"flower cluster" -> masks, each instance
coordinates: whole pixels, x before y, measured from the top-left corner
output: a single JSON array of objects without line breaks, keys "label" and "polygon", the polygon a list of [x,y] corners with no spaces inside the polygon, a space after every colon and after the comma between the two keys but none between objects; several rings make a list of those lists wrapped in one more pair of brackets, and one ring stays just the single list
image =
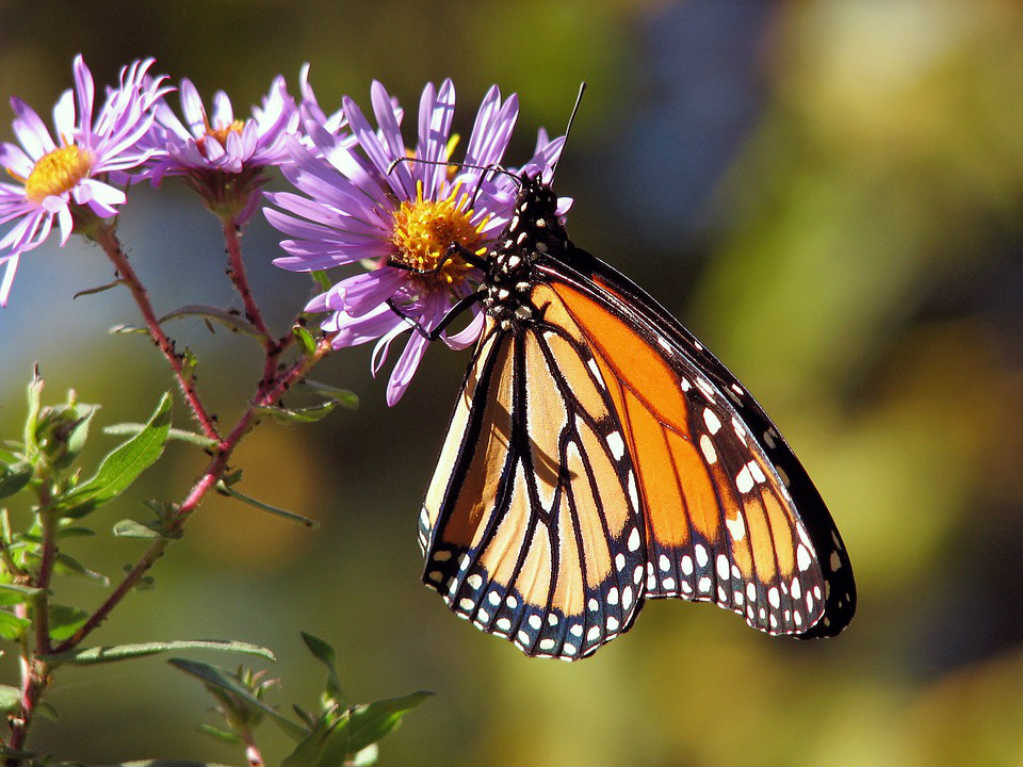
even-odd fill
[{"label": "flower cluster", "polygon": [[378,373],[395,338],[409,336],[386,386],[389,405],[404,394],[433,334],[455,350],[472,344],[483,326],[479,307],[471,306],[468,325],[451,335],[441,325],[454,305],[475,295],[482,275],[465,254],[483,254],[510,220],[517,187],[511,173],[550,174],[564,143],[540,131],[534,155],[518,169],[501,165],[518,116],[517,96],[503,97],[495,85],[485,94],[460,160],[454,159],[459,137],[452,133],[456,91],[451,81],[424,87],[418,108],[415,142],[407,144],[401,129],[404,110],[379,82],[372,83],[370,100],[375,127],[352,98],[342,97],[339,108],[329,115],[320,107],[304,66],[299,76],[300,103],[288,94],[283,76],[275,78],[267,95],[245,120],[236,117],[228,95],[217,91],[208,112],[191,80],[183,79],[178,88],[181,118],[168,106],[166,77],[151,77],[152,58],[124,67],[117,87],[108,88],[104,105],[94,117],[94,83],[81,55],[73,61],[74,89],[64,93],[54,108],[55,137],[27,104],[12,98],[14,134],[21,145],[0,144],[0,163],[16,183],[0,183],[0,225],[9,225],[0,242],[0,305],[6,304],[20,257],[46,240],[56,217],[63,245],[76,228],[87,234],[90,222],[115,216],[127,197],[121,187],[146,179],[156,186],[167,176],[182,176],[216,215],[240,227],[258,206],[267,167],[278,167],[296,191],[265,194],[273,206],[263,209],[268,221],[287,236],[275,264],[285,270],[318,273],[333,267],[360,264],[366,269],[338,281],[307,304],[303,311],[327,315],[320,323],[335,349],[376,340],[371,372]]}]

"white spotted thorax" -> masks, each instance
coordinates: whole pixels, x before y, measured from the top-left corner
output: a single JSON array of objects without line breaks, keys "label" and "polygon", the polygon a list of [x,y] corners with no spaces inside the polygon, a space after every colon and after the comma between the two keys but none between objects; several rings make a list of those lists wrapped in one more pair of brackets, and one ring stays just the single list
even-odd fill
[{"label": "white spotted thorax", "polygon": [[536,177],[530,179],[524,175],[521,179],[522,186],[516,200],[514,212],[504,236],[494,246],[488,254],[487,292],[482,302],[488,315],[498,323],[502,330],[509,330],[517,322],[523,322],[533,319],[537,310],[529,301],[532,267],[537,258],[552,250],[562,252],[570,245],[567,234],[556,212],[557,198],[551,189]]}]

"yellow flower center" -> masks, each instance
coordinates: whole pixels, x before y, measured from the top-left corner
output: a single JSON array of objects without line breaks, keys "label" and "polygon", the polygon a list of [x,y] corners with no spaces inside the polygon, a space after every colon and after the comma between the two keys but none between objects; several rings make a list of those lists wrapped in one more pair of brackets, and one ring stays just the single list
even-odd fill
[{"label": "yellow flower center", "polygon": [[395,249],[390,262],[409,269],[442,284],[451,285],[461,281],[472,267],[457,253],[449,256],[449,248],[453,242],[474,253],[484,254],[484,238],[481,232],[486,223],[486,218],[476,225],[471,223],[473,212],[468,206],[468,195],[460,192],[460,186],[455,186],[446,198],[436,201],[423,199],[422,182],[417,182],[417,199],[403,202],[394,214],[391,241]]},{"label": "yellow flower center", "polygon": [[92,154],[71,144],[51,151],[38,160],[28,178],[24,180],[26,198],[38,204],[48,196],[61,194],[70,190],[83,178],[87,176],[92,166],[93,161]]},{"label": "yellow flower center", "polygon": [[235,120],[228,125],[218,128],[214,128],[207,124],[205,135],[197,139],[197,145],[201,151],[206,151],[204,146],[206,137],[211,137],[217,140],[222,148],[226,148],[227,137],[232,133],[236,133],[241,134],[244,128],[244,121],[239,120]]}]

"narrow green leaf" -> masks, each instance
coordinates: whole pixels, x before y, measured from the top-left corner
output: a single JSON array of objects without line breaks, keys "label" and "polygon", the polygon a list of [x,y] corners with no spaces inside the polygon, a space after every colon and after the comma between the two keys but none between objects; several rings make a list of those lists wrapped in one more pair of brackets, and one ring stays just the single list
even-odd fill
[{"label": "narrow green leaf", "polygon": [[105,575],[89,568],[88,568],[76,559],[62,552],[58,552],[55,559],[55,566],[54,570],[57,574],[64,575],[77,575],[85,577],[98,582],[105,586],[110,584],[109,578]]},{"label": "narrow green leaf", "polygon": [[5,714],[15,710],[20,705],[21,693],[19,689],[15,687],[7,685],[0,685],[0,713]]},{"label": "narrow green leaf", "polygon": [[325,689],[326,693],[335,701],[341,701],[342,693],[340,682],[336,672],[336,654],[334,648],[327,642],[311,634],[304,632],[300,632],[301,637],[309,650],[318,660],[326,666],[328,672]]},{"label": "narrow green leaf", "polygon": [[50,721],[55,722],[59,721],[59,716],[55,708],[46,701],[40,701],[36,703],[35,713],[42,716]]},{"label": "narrow green leaf", "polygon": [[434,693],[421,691],[402,697],[382,700],[350,708],[345,719],[330,733],[322,753],[322,764],[341,764],[353,755],[383,738],[399,724],[406,713],[420,704]]},{"label": "narrow green leaf", "polygon": [[0,498],[11,496],[23,488],[31,480],[34,469],[32,465],[26,461],[20,461],[12,465],[4,465],[0,466]]},{"label": "narrow green leaf", "polygon": [[49,609],[49,624],[51,640],[62,641],[70,637],[85,623],[89,616],[88,612],[75,607],[55,604],[50,604]]},{"label": "narrow green leaf", "polygon": [[243,742],[241,737],[235,733],[217,728],[207,724],[200,724],[198,727],[199,731],[216,739],[231,744],[240,744]]},{"label": "narrow green leaf", "polygon": [[162,454],[170,427],[170,411],[172,399],[169,393],[165,393],[148,421],[144,430],[115,449],[104,458],[94,476],[61,499],[56,508],[60,515],[77,518],[89,513],[127,489],[143,471],[154,463]]},{"label": "narrow green leaf", "polygon": [[327,763],[322,760],[322,753],[327,739],[337,722],[337,718],[332,718],[325,715],[320,718],[304,738],[298,743],[293,751],[281,761],[282,767],[304,767],[308,765],[321,765],[326,767]]},{"label": "narrow green leaf", "polygon": [[316,343],[311,333],[306,328],[296,323],[292,328],[292,333],[302,347],[304,352],[307,356],[311,356],[315,353],[316,347]]},{"label": "narrow green leaf", "polygon": [[28,412],[24,427],[23,436],[26,456],[34,457],[38,447],[36,440],[36,434],[41,406],[41,394],[45,384],[44,380],[40,377],[37,363],[33,369],[33,376],[27,388]]},{"label": "narrow green leaf", "polygon": [[232,640],[175,640],[169,641],[93,647],[70,651],[62,654],[48,656],[47,660],[78,665],[91,665],[114,662],[148,656],[170,651],[193,650],[211,650],[223,652],[234,652],[257,656],[276,662],[275,654],[268,648],[244,642]]},{"label": "narrow green leaf", "polygon": [[238,332],[258,338],[262,338],[258,329],[244,318],[241,314],[211,306],[201,305],[187,305],[171,311],[157,321],[162,324],[169,320],[190,317],[201,317],[217,321],[233,332]]},{"label": "narrow green leaf", "polygon": [[135,334],[148,335],[148,329],[125,323],[120,323],[109,328],[108,333],[112,335],[117,334],[126,335]]},{"label": "narrow green leaf", "polygon": [[124,283],[124,281],[120,279],[116,279],[111,282],[98,286],[79,291],[72,295],[73,300],[79,297],[89,295],[100,293],[114,288]]},{"label": "narrow green leaf", "polygon": [[268,415],[283,423],[313,423],[321,420],[331,413],[338,406],[338,401],[330,400],[312,406],[301,408],[285,408],[273,406],[258,406],[253,409],[264,415]]},{"label": "narrow green leaf", "polygon": [[[181,429],[171,428],[168,432],[168,440],[175,440],[187,442],[206,448],[211,448],[217,446],[217,441],[197,433]],[[138,434],[146,428],[146,424],[125,422],[104,427],[103,434],[113,435]]]},{"label": "narrow green leaf", "polygon": [[0,610],[0,638],[10,640],[18,640],[31,623],[28,619],[18,617],[5,610]]},{"label": "narrow green leaf", "polygon": [[10,606],[31,601],[44,593],[44,589],[13,584],[6,584],[0,583],[0,605],[5,606]]},{"label": "narrow green leaf", "polygon": [[160,531],[149,525],[130,519],[123,519],[115,524],[113,528],[113,534],[118,537],[141,539],[145,539],[150,540],[163,537]]},{"label": "narrow green leaf", "polygon": [[207,664],[180,658],[172,658],[168,662],[176,668],[201,680],[205,684],[227,692],[269,715],[293,738],[297,740],[304,739],[308,734],[306,730],[285,717],[276,710],[256,697],[252,692],[218,668]]},{"label": "narrow green leaf", "polygon": [[358,409],[359,399],[358,395],[349,390],[336,387],[317,381],[306,378],[302,383],[303,386],[312,390],[335,401],[344,408],[352,410]]},{"label": "narrow green leaf", "polygon": [[79,526],[63,527],[57,531],[56,536],[59,539],[77,537],[90,537],[95,536],[95,531],[89,528]]},{"label": "narrow green leaf", "polygon": [[261,510],[301,524],[307,528],[314,529],[320,525],[317,521],[290,511],[261,502],[231,488],[222,480],[217,483],[216,490],[220,493],[236,499]]}]

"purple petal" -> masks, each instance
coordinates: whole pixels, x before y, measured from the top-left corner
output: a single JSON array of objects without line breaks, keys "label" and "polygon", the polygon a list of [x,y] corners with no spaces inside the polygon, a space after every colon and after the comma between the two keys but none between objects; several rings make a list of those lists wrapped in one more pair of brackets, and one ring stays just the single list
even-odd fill
[{"label": "purple petal", "polygon": [[16,116],[12,123],[12,128],[19,141],[31,159],[37,160],[47,153],[57,148],[44,124],[35,111],[24,102],[16,97],[12,97],[10,102]]},{"label": "purple petal", "polygon": [[428,341],[417,332],[412,334],[392,372],[386,391],[386,401],[389,407],[396,405],[407,389],[427,349]]}]

